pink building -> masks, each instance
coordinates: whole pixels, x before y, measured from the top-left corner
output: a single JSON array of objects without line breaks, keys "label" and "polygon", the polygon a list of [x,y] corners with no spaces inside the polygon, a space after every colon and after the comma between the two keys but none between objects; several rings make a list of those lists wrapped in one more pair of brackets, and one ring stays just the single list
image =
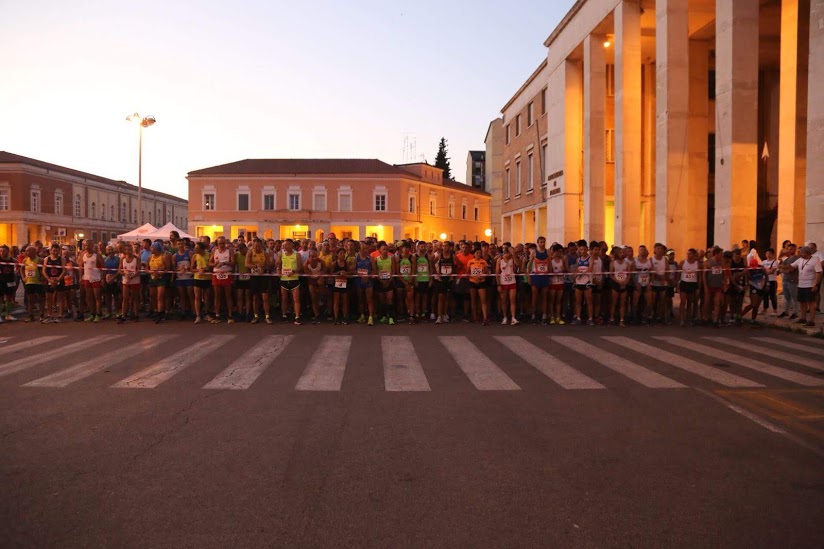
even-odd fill
[{"label": "pink building", "polygon": [[442,170],[424,163],[391,165],[375,159],[248,159],[188,173],[190,231],[197,235],[236,237],[254,235],[266,238],[311,238],[319,241],[331,232],[339,238],[361,239],[370,236],[389,241],[404,238],[425,239],[485,239],[490,233],[490,194],[457,182],[443,180]]}]

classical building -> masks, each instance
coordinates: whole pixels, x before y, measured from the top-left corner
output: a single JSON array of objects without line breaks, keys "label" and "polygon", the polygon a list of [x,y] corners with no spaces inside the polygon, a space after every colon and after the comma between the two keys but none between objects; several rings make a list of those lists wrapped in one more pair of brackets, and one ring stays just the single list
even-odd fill
[{"label": "classical building", "polygon": [[824,2],[818,0],[777,0],[578,0],[544,42],[546,57],[502,109],[503,143],[497,148],[487,135],[487,160],[502,153],[503,169],[490,186],[503,188],[501,220],[504,240],[530,240],[540,234],[564,242],[582,237],[635,245],[663,241],[683,254],[687,247],[717,244],[727,247],[746,238],[774,244],[785,239],[824,241],[824,93],[816,83],[824,81]]},{"label": "classical building", "polygon": [[147,221],[159,227],[170,222],[185,230],[187,218],[187,200],[144,188],[142,192],[142,217],[138,222],[138,187],[122,182],[6,152],[0,150],[0,244],[21,245],[39,240],[45,244],[54,242],[75,244],[78,240],[90,238],[94,241],[107,241]]},{"label": "classical building", "polygon": [[485,189],[486,164],[485,159],[485,151],[468,151],[466,162],[466,180],[467,184],[480,189]]},{"label": "classical building", "polygon": [[196,235],[214,237],[222,235],[232,238],[258,236],[266,238],[311,238],[319,241],[331,232],[339,238],[362,239],[370,235],[388,241],[404,238],[425,239],[483,239],[490,226],[489,194],[465,184],[444,180],[442,170],[424,163],[392,165],[373,159],[257,159],[243,160],[188,173],[190,206],[189,225]]}]

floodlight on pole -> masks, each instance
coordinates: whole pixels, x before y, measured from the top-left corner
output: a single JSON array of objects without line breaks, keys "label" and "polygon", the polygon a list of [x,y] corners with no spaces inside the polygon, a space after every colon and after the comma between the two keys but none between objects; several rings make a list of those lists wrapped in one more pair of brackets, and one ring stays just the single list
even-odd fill
[{"label": "floodlight on pole", "polygon": [[139,163],[138,186],[138,210],[139,214],[138,223],[139,225],[143,223],[142,196],[142,129],[150,127],[156,123],[156,118],[152,116],[141,117],[138,113],[134,113],[127,116],[126,121],[138,124],[139,132]]}]

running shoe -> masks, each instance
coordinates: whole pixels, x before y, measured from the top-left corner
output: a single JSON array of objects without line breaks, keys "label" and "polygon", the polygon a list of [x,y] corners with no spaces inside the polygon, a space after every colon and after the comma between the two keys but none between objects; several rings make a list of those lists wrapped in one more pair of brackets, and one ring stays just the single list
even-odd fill
[{"label": "running shoe", "polygon": [[379,323],[386,324],[388,320],[386,316],[382,316],[379,321]]},{"label": "running shoe", "polygon": [[559,325],[564,325],[567,323],[563,320],[564,319],[560,317],[556,319],[556,323]]},{"label": "running shoe", "polygon": [[621,327],[625,327],[626,325],[624,320],[620,320],[619,325]]},{"label": "running shoe", "polygon": [[258,324],[260,320],[258,315],[255,315],[250,322],[252,324]]},{"label": "running shoe", "polygon": [[507,325],[508,323],[507,317],[504,317],[501,323],[501,325]]},{"label": "running shoe", "polygon": [[431,313],[430,316],[430,320],[436,320],[436,316],[435,313]]},{"label": "running shoe", "polygon": [[5,316],[4,320],[10,322],[16,322],[18,319],[9,314]]},{"label": "running shoe", "polygon": [[294,323],[296,325],[300,325],[302,324],[300,318],[298,317],[296,317]]},{"label": "running shoe", "polygon": [[202,321],[200,316],[196,316],[194,322],[194,324],[198,324],[202,322]]},{"label": "running shoe", "polygon": [[105,320],[109,319],[111,315],[107,312],[102,315],[101,320]]},{"label": "running shoe", "polygon": [[513,317],[511,321],[510,325],[514,326],[519,324],[521,323],[517,320],[518,319]]},{"label": "running shoe", "polygon": [[440,316],[438,316],[435,321],[435,324],[442,324],[442,317]]},{"label": "running shoe", "polygon": [[234,318],[230,316],[227,320],[227,324],[233,324],[235,322]]},{"label": "running shoe", "polygon": [[[395,325],[395,321],[394,318],[390,317],[389,316],[388,324],[391,325]],[[410,321],[411,323],[411,320]]]},{"label": "running shoe", "polygon": [[315,325],[316,325],[320,323],[320,319],[318,316],[314,316],[313,318],[312,316],[311,323]]},{"label": "running shoe", "polygon": [[93,322],[94,320],[94,315],[89,315],[83,320],[86,322]]},{"label": "running shoe", "polygon": [[94,318],[93,322],[96,323],[100,323],[101,321],[101,316],[99,315],[95,315]]},{"label": "running shoe", "polygon": [[374,326],[374,321],[372,316],[369,316],[367,321],[367,325],[370,326]]},{"label": "running shoe", "polygon": [[269,316],[266,316],[265,321],[266,324],[268,325],[272,325],[273,323],[273,322]]},{"label": "running shoe", "polygon": [[348,319],[345,318],[341,320],[341,324],[346,325],[350,324],[349,323]]},{"label": "running shoe", "polygon": [[357,323],[362,324],[366,322],[366,318],[364,315],[360,315],[358,319],[357,318]]},{"label": "running shoe", "polygon": [[483,320],[482,322],[482,326],[488,326],[488,322],[487,320]]},{"label": "running shoe", "polygon": [[54,317],[51,321],[51,323],[62,323],[62,322],[61,318],[57,317]]},{"label": "running shoe", "polygon": [[46,317],[42,319],[41,318],[41,323],[46,324],[53,322],[51,317]]},{"label": "running shoe", "polygon": [[587,320],[587,325],[590,326],[595,326],[595,322],[591,318]]},{"label": "running shoe", "polygon": [[210,322],[212,324],[220,324],[221,322],[221,318],[218,316],[215,317],[211,319]]}]

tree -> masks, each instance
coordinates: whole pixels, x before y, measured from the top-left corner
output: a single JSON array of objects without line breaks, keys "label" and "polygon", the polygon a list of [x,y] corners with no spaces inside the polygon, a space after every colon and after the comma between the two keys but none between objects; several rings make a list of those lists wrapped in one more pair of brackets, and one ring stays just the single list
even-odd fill
[{"label": "tree", "polygon": [[439,144],[434,166],[443,170],[443,177],[450,180],[452,179],[449,158],[447,155],[447,141],[442,137]]}]

